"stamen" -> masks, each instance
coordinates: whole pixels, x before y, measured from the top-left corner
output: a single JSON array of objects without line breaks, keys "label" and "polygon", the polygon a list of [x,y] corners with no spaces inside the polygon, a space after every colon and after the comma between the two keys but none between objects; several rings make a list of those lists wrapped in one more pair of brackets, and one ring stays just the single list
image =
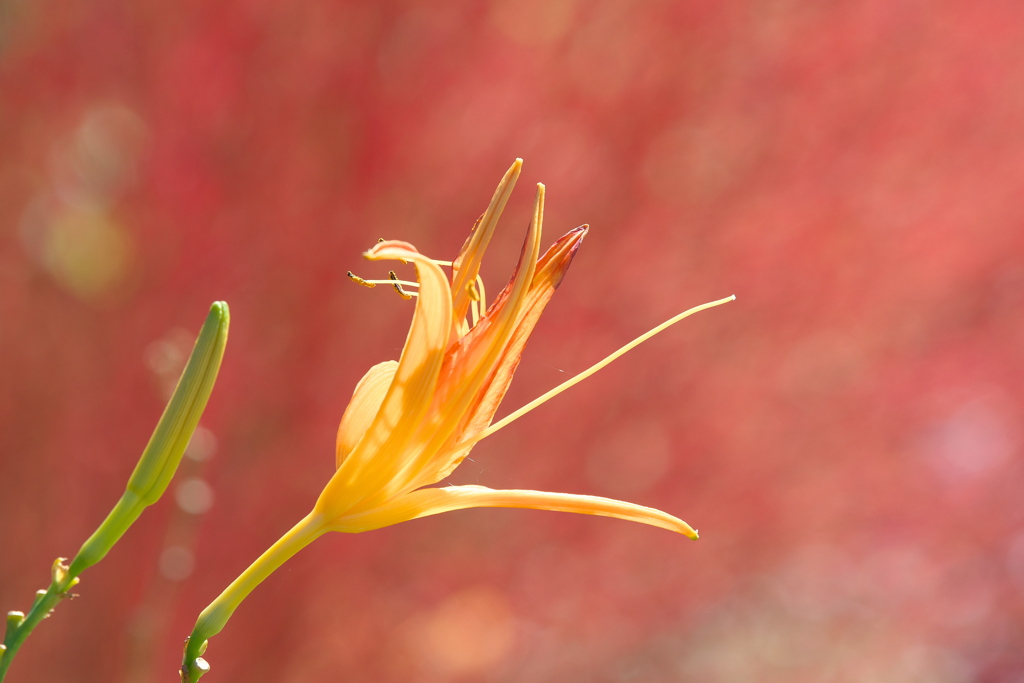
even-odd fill
[{"label": "stamen", "polygon": [[475,326],[478,322],[481,316],[481,307],[479,297],[479,293],[476,289],[475,282],[472,282],[467,285],[467,291],[469,300],[469,310],[472,322],[471,326]]},{"label": "stamen", "polygon": [[[365,280],[361,278],[358,278],[360,284],[365,284],[368,286],[374,286],[380,284],[392,285],[396,282],[404,287],[418,287],[419,283],[415,281],[384,279],[377,279]],[[353,279],[357,278],[359,276],[353,276]]]},{"label": "stamen", "polygon": [[737,297],[733,296],[703,304],[692,308],[677,315],[636,338],[602,360],[500,420],[484,429],[474,437],[454,447],[451,452],[456,452],[485,438],[559,394],[592,375],[640,344],[685,318],[698,312],[733,301]]},{"label": "stamen", "polygon": [[471,326],[475,326],[486,310],[484,297],[485,297],[483,280],[478,273],[474,281],[467,284],[467,294],[470,304],[469,311],[471,316],[472,322]]},{"label": "stamen", "polygon": [[477,304],[479,311],[479,316],[482,317],[486,310],[486,295],[483,281],[481,276],[478,274],[475,280],[475,293],[478,297]]},{"label": "stamen", "polygon": [[404,299],[410,299],[419,295],[418,293],[405,291],[403,287],[418,287],[419,283],[415,281],[408,281],[398,279],[394,271],[389,271],[389,279],[385,280],[369,280],[361,278],[348,270],[347,276],[356,283],[367,287],[372,288],[379,284],[387,284],[392,285]]},{"label": "stamen", "polygon": [[391,270],[388,274],[394,288],[402,298],[407,300],[411,299],[414,295],[405,291],[402,286],[403,281],[399,280],[395,271]]},{"label": "stamen", "polygon": [[484,307],[486,300],[486,296],[484,284],[481,276],[477,275],[475,282],[476,286],[476,293],[478,294],[481,307],[482,309]]},{"label": "stamen", "polygon": [[362,285],[369,288],[374,288],[376,285],[376,283],[366,280],[356,275],[352,271],[348,271],[347,276],[352,280],[358,284]]}]

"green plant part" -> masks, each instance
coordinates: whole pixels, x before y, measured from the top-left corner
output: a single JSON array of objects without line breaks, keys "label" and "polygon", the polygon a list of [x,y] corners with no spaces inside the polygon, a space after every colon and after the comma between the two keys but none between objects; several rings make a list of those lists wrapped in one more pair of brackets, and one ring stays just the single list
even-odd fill
[{"label": "green plant part", "polygon": [[53,563],[50,587],[46,590],[39,590],[27,615],[17,611],[8,612],[3,643],[0,647],[0,682],[2,682],[17,651],[38,623],[42,621],[79,581],[79,574],[101,560],[147,507],[157,501],[165,491],[176,470],[209,399],[222,361],[228,335],[229,313],[227,303],[214,302],[176,387],[161,417],[128,482],[125,492],[104,521],[86,541],[70,564],[66,564],[66,558],[59,558]]}]

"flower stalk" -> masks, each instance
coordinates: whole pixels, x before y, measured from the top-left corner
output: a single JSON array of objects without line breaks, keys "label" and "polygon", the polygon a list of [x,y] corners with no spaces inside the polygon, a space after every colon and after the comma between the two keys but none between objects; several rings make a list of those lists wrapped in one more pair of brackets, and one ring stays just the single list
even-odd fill
[{"label": "flower stalk", "polygon": [[279,539],[227,587],[200,615],[191,635],[186,639],[182,669],[179,673],[183,682],[193,683],[209,670],[209,665],[201,656],[206,650],[208,639],[220,632],[241,602],[269,575],[300,550],[327,531],[320,516],[315,513],[310,513]]},{"label": "flower stalk", "polygon": [[79,578],[70,576],[65,558],[58,558],[52,565],[50,586],[45,590],[39,590],[27,615],[19,611],[11,611],[7,613],[4,641],[0,648],[0,681],[4,680],[7,671],[14,657],[25,640],[42,620],[49,616],[60,601],[70,595],[69,590],[79,582]]}]

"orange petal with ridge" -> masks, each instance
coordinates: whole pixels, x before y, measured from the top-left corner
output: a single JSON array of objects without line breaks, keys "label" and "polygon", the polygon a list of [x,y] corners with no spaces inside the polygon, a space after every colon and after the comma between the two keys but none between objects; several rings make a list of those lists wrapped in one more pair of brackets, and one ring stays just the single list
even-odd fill
[{"label": "orange petal with ridge", "polygon": [[482,507],[522,508],[577,513],[611,517],[651,525],[679,533],[694,539],[698,537],[697,532],[685,522],[660,510],[613,499],[594,496],[524,490],[496,490],[478,486],[455,486],[451,487],[420,489],[399,497],[365,513],[338,520],[337,531],[360,532],[392,525],[405,521],[455,510]]}]

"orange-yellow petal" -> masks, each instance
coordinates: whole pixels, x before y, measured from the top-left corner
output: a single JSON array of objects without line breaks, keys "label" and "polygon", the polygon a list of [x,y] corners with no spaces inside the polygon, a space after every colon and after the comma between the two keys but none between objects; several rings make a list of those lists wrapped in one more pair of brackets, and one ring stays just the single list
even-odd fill
[{"label": "orange-yellow petal", "polygon": [[391,360],[373,366],[358,383],[340,422],[337,437],[336,468],[340,468],[343,462],[366,432],[380,408],[395,375],[399,363]]},{"label": "orange-yellow petal", "polygon": [[389,484],[404,462],[402,458],[417,451],[417,432],[429,410],[438,384],[438,376],[444,357],[450,329],[451,293],[446,275],[435,262],[419,254],[412,246],[402,242],[393,241],[379,243],[365,255],[371,260],[391,259],[411,262],[416,266],[420,287],[412,322],[394,377],[371,424],[327,485],[317,504],[318,510],[329,518],[342,514],[352,506],[368,498],[386,497]]},{"label": "orange-yellow petal", "polygon": [[417,488],[412,482],[437,475],[429,471],[428,464],[436,462],[436,455],[453,437],[458,427],[490,377],[512,335],[536,271],[544,207],[544,186],[538,184],[534,213],[516,270],[510,283],[475,326],[463,337],[450,346],[445,356],[431,411],[421,429],[422,447],[415,451],[403,451],[400,456],[404,465],[389,488],[389,493]]},{"label": "orange-yellow petal", "polygon": [[471,234],[453,262],[452,269],[452,292],[453,304],[452,309],[453,323],[457,329],[463,326],[470,305],[469,288],[478,275],[482,259],[498,221],[519,177],[522,165],[522,159],[516,159],[506,173],[496,189],[487,209],[474,226]]},{"label": "orange-yellow petal", "polygon": [[584,225],[572,230],[555,242],[545,253],[538,263],[536,271],[518,318],[515,330],[507,344],[484,390],[480,392],[474,405],[467,413],[451,441],[437,455],[437,464],[431,467],[424,468],[424,477],[415,481],[416,488],[437,482],[449,475],[470,452],[472,445],[452,452],[450,447],[469,441],[490,423],[509,387],[525,346],[539,318],[570,265],[576,252],[587,232],[588,226]]},{"label": "orange-yellow petal", "polygon": [[419,489],[362,514],[340,519],[330,528],[346,532],[362,532],[418,518],[455,510],[478,507],[502,507],[536,509],[606,516],[647,524],[683,534],[695,540],[698,533],[683,521],[660,510],[617,500],[593,496],[523,490],[495,490],[479,486],[455,486],[451,487]]}]

